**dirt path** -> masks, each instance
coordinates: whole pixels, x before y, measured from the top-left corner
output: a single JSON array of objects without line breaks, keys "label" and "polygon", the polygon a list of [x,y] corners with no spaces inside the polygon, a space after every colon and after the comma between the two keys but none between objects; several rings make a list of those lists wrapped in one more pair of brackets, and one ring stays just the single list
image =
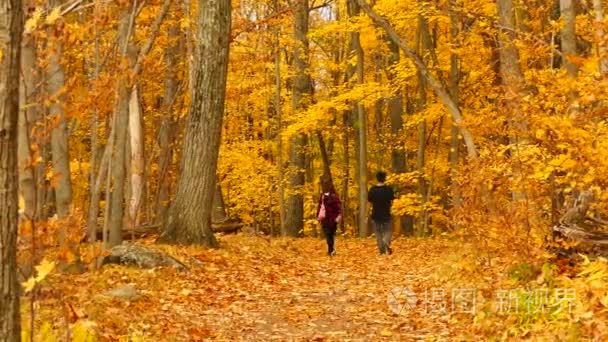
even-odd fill
[{"label": "dirt path", "polygon": [[[241,263],[228,268],[223,276],[230,278],[232,285],[218,293],[218,299],[225,304],[222,308],[210,309],[207,315],[201,317],[218,338],[251,340],[286,339],[345,339],[366,340],[370,338],[405,339],[439,339],[450,335],[447,318],[425,313],[425,309],[420,307],[412,309],[404,308],[400,315],[395,314],[386,301],[394,288],[409,287],[419,295],[423,294],[426,287],[432,287],[431,273],[446,251],[440,243],[420,240],[399,240],[394,244],[395,253],[391,256],[378,256],[373,240],[339,240],[337,257],[329,258],[325,255],[323,242],[315,239],[306,239],[292,242],[284,241],[272,242],[264,254],[257,248],[227,240],[227,252],[241,255]],[[404,304],[404,300],[398,300],[398,304]]]},{"label": "dirt path", "polygon": [[[449,254],[453,254],[458,245],[444,240],[399,239],[394,244],[395,253],[391,256],[378,256],[373,239],[338,239],[337,256],[330,258],[325,255],[325,242],[315,239],[287,240],[268,240],[257,237],[232,236],[222,238],[223,249],[216,250],[193,248],[163,247],[191,266],[191,273],[181,273],[171,270],[141,270],[112,266],[94,274],[55,278],[53,288],[62,290],[63,296],[60,300],[74,308],[80,318],[94,322],[103,340],[126,339],[148,341],[243,340],[387,340],[449,340],[453,335],[453,316],[444,312],[429,312],[423,302],[425,290],[440,286],[434,276]],[[400,315],[394,313],[386,302],[392,289],[408,287],[416,293],[418,300],[413,300],[414,308],[404,307]],[[109,298],[99,294],[126,284],[136,287],[140,296],[132,299]],[[59,318],[55,295],[42,303],[40,320]]]}]

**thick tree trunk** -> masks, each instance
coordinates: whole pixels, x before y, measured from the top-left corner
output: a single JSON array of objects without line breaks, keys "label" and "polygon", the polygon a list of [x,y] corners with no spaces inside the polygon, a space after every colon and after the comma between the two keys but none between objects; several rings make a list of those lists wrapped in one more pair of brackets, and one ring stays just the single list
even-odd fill
[{"label": "thick tree trunk", "polygon": [[[47,70],[47,87],[50,98],[49,114],[54,120],[55,124],[52,130],[51,137],[51,150],[54,174],[57,183],[54,189],[56,210],[59,217],[65,217],[69,215],[71,211],[72,199],[72,191],[67,123],[65,108],[65,97],[63,93],[65,85],[65,75],[61,60],[63,52],[62,33],[62,29],[60,25],[50,26],[49,35],[48,46],[50,50],[49,57],[49,62]],[[49,3],[50,8],[55,8],[61,4],[59,0],[51,0]]]},{"label": "thick tree trunk", "polygon": [[218,245],[211,229],[218,155],[220,146],[226,86],[231,25],[231,1],[227,0],[199,1],[199,15],[197,21],[199,46],[196,50],[196,69],[194,83],[194,91],[183,146],[182,171],[175,200],[171,207],[163,236],[165,240],[179,243],[200,244],[212,247]]},{"label": "thick tree trunk", "polygon": [[16,342],[21,340],[20,325],[20,286],[17,275],[18,200],[18,178],[17,131],[19,112],[19,79],[20,49],[23,27],[22,4],[20,0],[5,0],[0,3],[0,46],[2,46],[2,58],[0,58],[0,269],[0,342]]},{"label": "thick tree trunk", "polygon": [[[290,162],[291,174],[290,181],[291,193],[287,201],[286,212],[285,228],[282,234],[288,236],[296,237],[300,236],[303,230],[304,216],[304,200],[301,192],[305,182],[306,156],[304,152],[308,138],[303,134],[299,134],[291,139],[290,154]],[[307,37],[309,21],[309,0],[297,0],[294,9],[294,36],[296,43],[294,47],[293,60],[296,72],[293,82],[293,86],[292,105],[295,112],[304,108],[304,94],[311,94],[312,88],[310,77],[308,73],[308,61],[307,63],[309,42]]]},{"label": "thick tree trunk", "polygon": [[36,211],[36,190],[35,165],[32,157],[30,131],[30,122],[39,115],[37,114],[38,108],[36,101],[37,91],[36,58],[36,52],[33,37],[27,34],[24,34],[21,51],[21,70],[22,76],[20,94],[20,109],[18,131],[19,191],[23,197],[25,206],[22,210],[28,219],[35,219]]},{"label": "thick tree trunk", "polygon": [[573,0],[560,0],[560,11],[563,22],[563,25],[561,31],[561,47],[564,57],[564,64],[569,76],[572,77],[576,77],[578,72],[578,67],[568,59],[577,55],[576,21],[576,11]]}]

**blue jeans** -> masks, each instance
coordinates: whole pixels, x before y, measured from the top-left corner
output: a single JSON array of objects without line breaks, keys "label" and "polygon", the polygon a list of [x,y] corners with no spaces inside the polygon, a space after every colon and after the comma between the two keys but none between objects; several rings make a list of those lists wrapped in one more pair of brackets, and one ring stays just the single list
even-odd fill
[{"label": "blue jeans", "polygon": [[392,232],[391,221],[379,222],[372,220],[375,233],[377,241],[378,248],[381,254],[388,252],[390,245],[392,236]]}]

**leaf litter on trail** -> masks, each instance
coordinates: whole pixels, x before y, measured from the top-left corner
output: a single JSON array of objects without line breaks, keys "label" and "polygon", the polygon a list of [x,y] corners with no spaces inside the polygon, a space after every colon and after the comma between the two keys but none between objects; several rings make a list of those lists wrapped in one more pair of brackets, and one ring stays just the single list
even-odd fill
[{"label": "leaf litter on trail", "polygon": [[[393,312],[387,302],[387,295],[392,288],[407,286],[420,294],[426,289],[445,285],[430,276],[438,270],[446,255],[456,251],[462,246],[441,240],[419,240],[397,239],[394,244],[396,253],[391,256],[378,256],[373,239],[342,239],[337,242],[341,253],[332,258],[326,256],[323,241],[310,238],[294,240],[281,239],[271,240],[237,235],[221,237],[222,249],[210,250],[194,247],[154,246],[185,262],[191,271],[185,273],[166,268],[146,270],[112,265],[85,275],[49,275],[49,284],[58,294],[41,300],[38,324],[49,321],[59,328],[62,316],[56,304],[65,300],[85,319],[94,323],[102,340],[117,340],[137,336],[150,341],[178,341],[208,339],[233,340],[256,340],[263,339],[294,340],[429,339],[460,335],[459,330],[466,331],[471,320],[453,321],[449,315],[433,315],[425,312],[421,304],[398,315]],[[125,300],[97,296],[112,289],[128,285],[137,289],[140,298]]]}]

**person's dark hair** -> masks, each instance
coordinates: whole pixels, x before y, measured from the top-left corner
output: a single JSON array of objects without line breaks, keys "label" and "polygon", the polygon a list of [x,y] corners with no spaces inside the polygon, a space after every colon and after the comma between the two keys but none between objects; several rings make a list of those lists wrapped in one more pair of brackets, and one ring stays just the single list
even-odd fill
[{"label": "person's dark hair", "polygon": [[383,183],[386,181],[387,176],[386,172],[382,171],[378,171],[376,174],[376,178],[378,182]]},{"label": "person's dark hair", "polygon": [[325,193],[335,193],[335,191],[331,177],[326,176],[322,176],[321,179],[321,184],[322,192]]}]

